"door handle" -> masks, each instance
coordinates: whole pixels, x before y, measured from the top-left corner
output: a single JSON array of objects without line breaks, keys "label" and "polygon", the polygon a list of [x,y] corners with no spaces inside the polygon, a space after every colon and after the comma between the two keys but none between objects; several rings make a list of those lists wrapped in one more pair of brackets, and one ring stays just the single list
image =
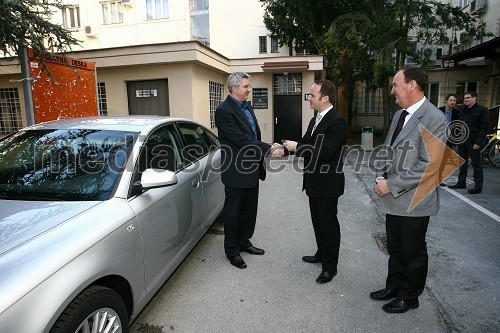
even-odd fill
[{"label": "door handle", "polygon": [[192,182],[192,187],[197,188],[199,185],[200,184],[199,179],[194,179]]}]

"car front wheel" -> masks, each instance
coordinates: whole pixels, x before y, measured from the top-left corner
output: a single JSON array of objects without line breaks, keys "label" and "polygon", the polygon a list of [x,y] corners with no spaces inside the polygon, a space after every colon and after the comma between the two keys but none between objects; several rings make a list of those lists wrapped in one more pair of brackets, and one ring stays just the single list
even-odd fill
[{"label": "car front wheel", "polygon": [[72,332],[79,333],[129,333],[129,328],[127,311],[123,301],[119,295],[111,289],[98,286],[92,286],[84,291],[74,299],[57,320],[50,332],[51,333],[68,333]]}]

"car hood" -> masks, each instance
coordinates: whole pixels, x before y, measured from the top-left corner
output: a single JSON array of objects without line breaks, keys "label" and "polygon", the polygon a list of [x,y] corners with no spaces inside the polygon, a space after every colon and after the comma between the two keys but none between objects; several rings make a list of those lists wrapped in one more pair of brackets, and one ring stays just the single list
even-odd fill
[{"label": "car hood", "polygon": [[0,255],[9,250],[27,241],[65,221],[100,203],[95,201],[81,202],[68,202],[34,201],[0,200]]}]

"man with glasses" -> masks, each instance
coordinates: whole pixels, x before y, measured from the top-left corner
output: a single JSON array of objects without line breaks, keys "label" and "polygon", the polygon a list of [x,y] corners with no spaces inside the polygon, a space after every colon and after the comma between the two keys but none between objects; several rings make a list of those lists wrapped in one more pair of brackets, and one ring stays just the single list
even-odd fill
[{"label": "man with glasses", "polygon": [[224,232],[224,245],[225,253],[231,264],[236,267],[242,269],[247,268],[246,264],[240,255],[240,250],[253,255],[263,255],[265,251],[252,245],[250,239],[253,235],[256,222],[259,187],[259,180],[265,180],[264,157],[271,153],[273,157],[282,157],[284,152],[283,147],[277,144],[271,145],[261,141],[261,132],[252,107],[247,101],[251,91],[250,76],[243,72],[236,72],[229,75],[227,83],[229,94],[225,101],[218,106],[215,113],[215,121],[218,131],[218,136],[221,143],[222,172],[221,177],[222,181],[225,186],[225,201],[223,210]]},{"label": "man with glasses", "polygon": [[[487,108],[477,103],[477,93],[474,91],[467,91],[464,95],[464,107],[459,114],[459,120],[464,123],[464,129],[466,140],[458,145],[458,151],[460,155],[466,162],[470,155],[473,170],[474,188],[467,190],[471,194],[477,194],[482,192],[483,182],[483,171],[481,161],[481,144],[487,133],[489,125],[489,112]],[[465,161],[460,167],[458,182],[449,188],[456,189],[466,189],[466,182],[468,165]]]}]

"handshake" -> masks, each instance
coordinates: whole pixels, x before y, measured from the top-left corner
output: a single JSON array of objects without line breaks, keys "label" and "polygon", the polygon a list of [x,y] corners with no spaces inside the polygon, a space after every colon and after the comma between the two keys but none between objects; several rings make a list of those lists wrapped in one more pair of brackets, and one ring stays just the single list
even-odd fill
[{"label": "handshake", "polygon": [[295,152],[296,150],[297,142],[288,140],[282,140],[283,144],[275,143],[272,145],[271,150],[271,156],[274,157],[282,157],[284,154],[284,149],[285,147],[288,151]]}]

